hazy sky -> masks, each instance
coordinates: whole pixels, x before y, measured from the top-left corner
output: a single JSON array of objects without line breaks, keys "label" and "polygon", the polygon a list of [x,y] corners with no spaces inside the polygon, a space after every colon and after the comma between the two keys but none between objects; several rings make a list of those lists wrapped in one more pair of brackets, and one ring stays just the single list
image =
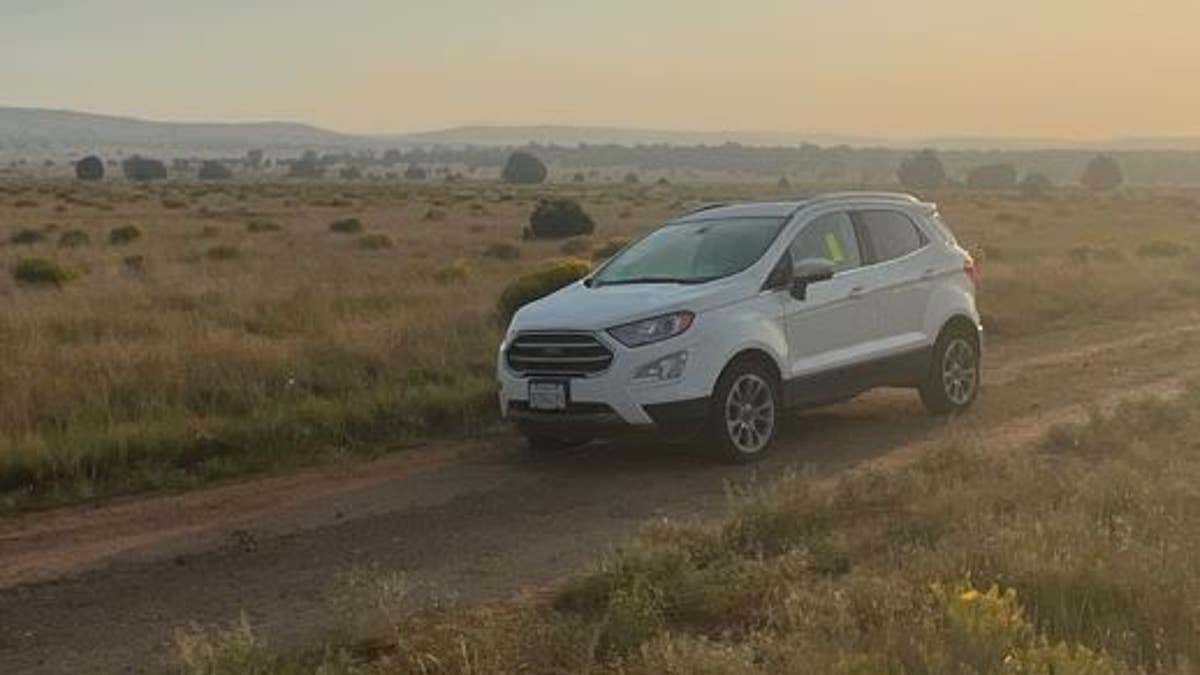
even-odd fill
[{"label": "hazy sky", "polygon": [[174,0],[0,0],[0,105],[56,107],[169,119],[210,120],[281,119],[305,121],[346,131],[406,131],[469,124],[575,124],[697,130],[768,130],[829,132],[910,138],[954,134],[1085,138],[1200,133],[1200,0],[504,0],[339,0]]}]

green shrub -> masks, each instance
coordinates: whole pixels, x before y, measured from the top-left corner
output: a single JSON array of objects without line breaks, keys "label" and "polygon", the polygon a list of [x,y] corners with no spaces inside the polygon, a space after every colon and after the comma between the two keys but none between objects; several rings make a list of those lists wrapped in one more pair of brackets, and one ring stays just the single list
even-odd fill
[{"label": "green shrub", "polygon": [[1144,258],[1165,258],[1184,257],[1191,254],[1191,247],[1185,244],[1176,242],[1161,240],[1157,240],[1144,243],[1137,248],[1137,256]]},{"label": "green shrub", "polygon": [[447,215],[446,211],[436,208],[431,208],[424,214],[424,220],[429,221],[441,221],[446,219]]},{"label": "green shrub", "polygon": [[382,250],[394,248],[394,243],[389,235],[382,233],[369,233],[359,238],[359,247],[365,250]]},{"label": "green shrub", "polygon": [[167,179],[168,173],[165,164],[158,160],[135,155],[120,162],[127,181],[146,181]]},{"label": "green shrub", "polygon": [[221,244],[208,249],[205,253],[205,257],[210,260],[217,261],[229,260],[239,257],[240,253],[236,246],[229,244]]},{"label": "green shrub", "polygon": [[496,242],[485,248],[482,254],[483,257],[501,260],[514,260],[520,258],[521,254],[521,250],[519,246],[513,243],[507,242]]},{"label": "green shrub", "polygon": [[591,264],[587,261],[574,258],[565,258],[549,261],[540,268],[520,276],[508,284],[501,293],[497,303],[497,309],[500,319],[506,323],[518,309],[525,305],[548,295],[586,276],[591,270]]},{"label": "green shrub", "polygon": [[128,225],[130,226],[123,226],[111,229],[109,235],[109,243],[115,245],[120,245],[130,243],[140,238],[142,233],[136,226]]},{"label": "green shrub", "polygon": [[598,247],[592,251],[592,258],[597,261],[601,261],[609,259],[630,243],[631,240],[627,238],[609,238]]},{"label": "green shrub", "polygon": [[40,231],[27,228],[23,228],[14,233],[10,238],[11,243],[17,245],[31,245],[40,242],[44,240],[44,234]]},{"label": "green shrub", "polygon": [[438,282],[444,284],[464,282],[470,277],[474,270],[474,264],[469,260],[464,258],[460,258],[434,271],[433,278]]},{"label": "green shrub", "polygon": [[527,237],[543,239],[558,239],[592,234],[595,228],[595,223],[576,201],[564,198],[540,200],[530,217],[530,225],[526,232]]},{"label": "green shrub", "polygon": [[13,276],[17,281],[32,285],[52,285],[59,287],[72,280],[75,276],[73,272],[51,259],[43,257],[22,258],[13,270]]},{"label": "green shrub", "polygon": [[592,246],[592,242],[590,238],[586,236],[580,236],[569,239],[563,243],[560,249],[563,254],[571,256],[580,255],[584,254],[591,250]]},{"label": "green shrub", "polygon": [[60,236],[58,242],[59,246],[65,248],[73,248],[88,245],[90,242],[90,237],[86,232],[77,229],[73,229],[63,232]]},{"label": "green shrub", "polygon": [[75,164],[76,178],[83,181],[98,181],[103,179],[105,170],[103,162],[98,157],[94,156],[85,157]]},{"label": "green shrub", "polygon": [[356,218],[348,218],[335,221],[329,225],[329,231],[342,234],[358,234],[362,232],[364,228],[362,222]]}]

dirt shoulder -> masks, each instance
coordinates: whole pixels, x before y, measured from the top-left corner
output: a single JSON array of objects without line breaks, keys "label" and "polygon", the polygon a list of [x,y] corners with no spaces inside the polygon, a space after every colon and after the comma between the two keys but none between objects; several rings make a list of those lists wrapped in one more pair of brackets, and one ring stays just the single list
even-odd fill
[{"label": "dirt shoulder", "polygon": [[725,484],[771,476],[796,465],[827,475],[867,462],[895,463],[914,458],[933,445],[969,436],[1001,450],[1026,444],[1053,426],[1125,397],[1172,393],[1200,368],[1200,311],[1148,322],[1095,326],[995,345],[989,352],[985,393],[970,414],[951,423],[926,417],[911,392],[878,392],[840,406],[796,415],[787,426],[772,459],[753,468],[717,465],[691,452],[630,444],[594,445],[552,460],[532,461],[523,455],[515,438],[502,431],[487,439],[428,447],[372,462],[317,468],[288,475],[236,482],[186,493],[135,498],[19,515],[0,520],[0,672],[151,672],[159,670],[174,628],[193,622],[226,621],[244,609],[280,641],[308,637],[325,625],[325,597],[336,571],[367,563],[397,569],[472,601],[498,597],[569,574],[650,516],[704,517],[722,509]]}]

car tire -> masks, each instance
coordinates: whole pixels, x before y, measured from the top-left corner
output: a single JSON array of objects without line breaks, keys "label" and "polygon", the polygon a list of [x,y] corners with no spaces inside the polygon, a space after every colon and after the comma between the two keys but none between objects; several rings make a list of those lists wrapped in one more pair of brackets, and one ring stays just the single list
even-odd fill
[{"label": "car tire", "polygon": [[739,359],[730,364],[721,375],[715,388],[709,416],[709,433],[715,453],[724,461],[741,464],[761,460],[767,453],[775,437],[782,411],[782,402],[778,380],[773,371],[760,361],[752,359]]},{"label": "car tire", "polygon": [[934,347],[927,379],[919,388],[921,400],[930,413],[936,415],[948,415],[964,411],[973,403],[978,394],[980,386],[980,347],[977,331],[958,324],[945,329],[939,337]]}]

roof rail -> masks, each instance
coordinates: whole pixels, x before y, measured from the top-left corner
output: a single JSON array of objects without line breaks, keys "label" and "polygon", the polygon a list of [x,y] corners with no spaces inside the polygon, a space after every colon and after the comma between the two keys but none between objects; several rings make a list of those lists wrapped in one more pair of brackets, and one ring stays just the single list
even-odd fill
[{"label": "roof rail", "polygon": [[919,203],[918,199],[911,194],[896,192],[874,191],[843,191],[816,195],[808,200],[809,205],[821,202],[848,199],[867,199],[891,201],[900,201],[912,204]]}]

